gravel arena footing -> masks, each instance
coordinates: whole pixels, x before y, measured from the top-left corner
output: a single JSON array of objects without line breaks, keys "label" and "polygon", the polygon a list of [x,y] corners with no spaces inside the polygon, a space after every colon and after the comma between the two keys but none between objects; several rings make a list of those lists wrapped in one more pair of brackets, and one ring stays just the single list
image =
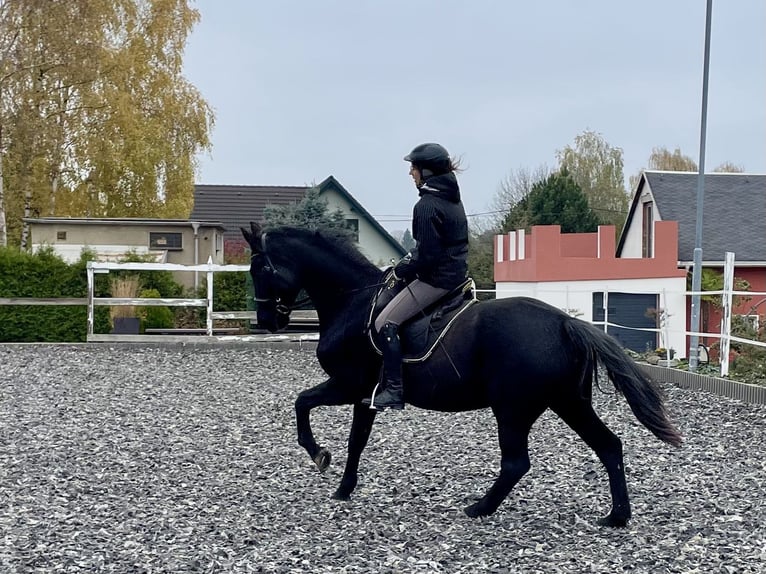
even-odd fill
[{"label": "gravel arena footing", "polygon": [[324,380],[312,350],[252,345],[0,345],[0,572],[113,572],[117,573],[240,572],[617,573],[753,573],[766,571],[766,407],[666,385],[668,409],[686,439],[678,450],[659,442],[637,422],[624,400],[603,384],[595,399],[598,412],[623,442],[634,517],[626,529],[601,528],[595,522],[610,509],[607,476],[593,453],[550,411],[535,424],[530,439],[532,468],[492,517],[470,520],[462,510],[490,486],[500,467],[494,418],[489,411],[448,414],[412,409],[379,415],[361,464],[359,485],[348,503],[331,499],[342,472],[352,407],[317,408],[311,419],[318,441],[334,453],[333,465],[322,475],[297,444],[293,405],[298,392]]}]

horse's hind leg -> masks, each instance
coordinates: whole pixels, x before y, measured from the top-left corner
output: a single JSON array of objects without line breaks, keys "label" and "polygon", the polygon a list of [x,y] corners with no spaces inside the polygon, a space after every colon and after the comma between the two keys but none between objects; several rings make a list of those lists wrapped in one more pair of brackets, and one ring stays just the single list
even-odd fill
[{"label": "horse's hind leg", "polygon": [[528,451],[528,436],[532,425],[544,409],[540,409],[532,417],[528,411],[526,414],[495,411],[498,424],[498,433],[501,452],[501,468],[499,476],[484,496],[475,503],[465,508],[465,513],[471,517],[487,516],[493,514],[521,478],[530,469],[530,463]]},{"label": "horse's hind leg", "polygon": [[552,406],[552,410],[558,414],[593,450],[606,469],[608,474],[612,503],[612,509],[608,515],[598,521],[600,525],[621,527],[626,525],[631,516],[631,511],[624,470],[622,443],[616,435],[610,431],[594,411],[589,399],[577,397]]}]

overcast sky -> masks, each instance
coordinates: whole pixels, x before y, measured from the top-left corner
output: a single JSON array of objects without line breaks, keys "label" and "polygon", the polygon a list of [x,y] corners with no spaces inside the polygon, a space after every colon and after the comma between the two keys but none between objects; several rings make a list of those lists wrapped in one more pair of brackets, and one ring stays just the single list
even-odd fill
[{"label": "overcast sky", "polygon": [[[653,147],[679,148],[698,162],[699,152],[706,0],[378,0],[195,0],[201,17],[189,40],[185,57],[185,73],[216,112],[212,154],[202,156],[198,184],[307,185],[332,175],[389,230],[407,229],[417,195],[402,157],[420,142],[437,141],[462,158],[466,171],[459,176],[468,214],[489,212],[501,182],[511,171],[556,165],[556,151],[574,143],[575,136],[588,129],[601,133],[610,145],[623,148],[626,180],[645,166]],[[753,173],[766,173],[766,0],[715,0],[713,9],[706,163],[708,171],[727,160]]]}]

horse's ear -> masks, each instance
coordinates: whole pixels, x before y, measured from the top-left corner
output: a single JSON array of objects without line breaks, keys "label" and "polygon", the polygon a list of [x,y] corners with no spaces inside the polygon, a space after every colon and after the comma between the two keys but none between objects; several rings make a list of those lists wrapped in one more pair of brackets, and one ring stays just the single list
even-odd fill
[{"label": "horse's ear", "polygon": [[262,231],[260,225],[254,222],[250,222],[250,230],[240,227],[243,236],[250,246],[253,251],[255,251],[257,246],[259,246],[260,238]]}]

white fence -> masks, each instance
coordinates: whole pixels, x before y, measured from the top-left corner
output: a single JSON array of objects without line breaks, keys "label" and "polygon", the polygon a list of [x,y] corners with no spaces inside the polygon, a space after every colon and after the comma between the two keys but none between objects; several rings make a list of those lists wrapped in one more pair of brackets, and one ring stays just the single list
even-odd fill
[{"label": "white fence", "polygon": [[[216,314],[213,310],[213,277],[215,272],[246,271],[250,268],[246,265],[215,265],[210,258],[206,264],[188,266],[179,264],[142,262],[102,262],[88,261],[87,266],[87,341],[124,340],[126,336],[120,335],[103,335],[94,333],[95,306],[165,306],[188,307],[203,307],[207,309],[206,324],[206,336],[213,336],[213,319],[247,318],[245,317],[236,317],[231,313]],[[207,280],[207,298],[124,298],[104,297],[96,298],[95,293],[95,273],[107,273],[113,270],[142,271],[175,271],[202,272],[206,274]]]},{"label": "white fence", "polygon": [[[210,258],[208,263],[188,266],[179,264],[140,262],[97,262],[91,261],[87,263],[87,342],[142,342],[162,340],[168,342],[198,342],[202,340],[278,341],[286,339],[304,341],[316,340],[319,336],[315,333],[286,335],[215,335],[214,321],[236,319],[253,320],[257,317],[255,311],[214,311],[213,306],[214,284],[213,278],[215,273],[224,272],[245,272],[249,270],[249,265],[215,265]],[[142,334],[106,334],[94,333],[94,320],[96,306],[154,306],[177,307],[197,307],[206,309],[206,326],[202,338],[198,335],[172,334],[163,336]],[[205,273],[207,290],[205,298],[129,298],[95,297],[95,275],[117,270],[128,271],[176,271]],[[312,323],[312,317],[295,311],[297,322]]]},{"label": "white fence", "polygon": [[[698,292],[688,291],[675,291],[670,289],[652,290],[642,290],[618,287],[611,289],[612,293],[650,294],[659,295],[658,310],[663,314],[658,318],[659,328],[642,328],[626,326],[610,321],[608,311],[609,288],[606,284],[598,290],[603,293],[604,321],[593,321],[607,331],[608,327],[657,333],[664,348],[686,349],[688,338],[696,334],[699,338],[720,339],[720,373],[724,378],[729,372],[729,351],[731,342],[766,348],[766,343],[732,335],[732,304],[734,296],[757,298],[766,296],[766,292],[738,291],[734,289],[734,254],[727,253],[724,270],[724,285],[722,290]],[[721,320],[719,333],[694,332],[686,329],[686,298],[696,294],[703,296],[721,296]],[[500,289],[495,291],[497,297],[532,296],[555,304],[562,300],[561,294],[573,295],[592,294],[592,289],[578,290],[576,282],[564,289],[550,289],[544,284],[533,284],[527,289],[517,287],[512,289]],[[568,312],[575,310],[566,308],[561,309]]]},{"label": "white fence", "polygon": [[[219,340],[317,340],[318,334],[270,335],[263,336],[245,335],[215,335],[214,321],[229,319],[253,320],[257,317],[254,311],[225,312],[213,310],[214,274],[222,272],[247,272],[250,265],[216,265],[210,259],[208,263],[190,266],[165,263],[147,263],[87,262],[87,279],[88,291],[86,299],[36,299],[14,298],[0,299],[0,305],[87,305],[87,342],[138,341],[198,341],[202,339]],[[159,335],[94,334],[95,306],[143,306],[197,307],[206,309],[206,324],[203,335],[163,335],[161,340]],[[118,270],[147,271],[175,271],[204,273],[207,279],[207,292],[205,298],[120,298],[95,296],[95,274]],[[734,263],[732,257],[725,272],[726,281],[723,289],[719,291],[705,291],[698,294],[706,296],[717,295],[722,298],[723,318],[720,333],[692,332],[686,329],[686,319],[685,306],[675,321],[660,319],[658,328],[639,328],[622,325],[609,320],[608,309],[604,309],[604,321],[595,322],[606,330],[610,327],[648,331],[658,334],[665,347],[669,349],[673,346],[670,342],[680,340],[685,348],[687,338],[695,334],[699,337],[721,339],[721,376],[727,376],[729,367],[729,346],[731,342],[766,347],[766,343],[731,335],[732,305],[733,296],[756,297],[766,297],[765,292],[737,291],[733,289],[732,272]],[[536,287],[533,293],[519,289],[479,290],[500,297],[531,294],[545,301],[545,290]],[[664,290],[660,294],[659,309],[674,296],[689,297],[695,293],[686,291],[674,293]],[[310,324],[316,321],[315,313],[294,312],[294,321]],[[608,289],[604,289],[604,307],[608,307]]]}]

